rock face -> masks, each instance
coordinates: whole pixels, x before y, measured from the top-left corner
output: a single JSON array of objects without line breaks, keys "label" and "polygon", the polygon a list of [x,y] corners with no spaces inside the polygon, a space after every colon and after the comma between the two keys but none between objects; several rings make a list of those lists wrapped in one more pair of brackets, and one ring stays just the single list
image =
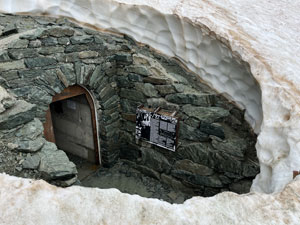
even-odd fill
[{"label": "rock face", "polygon": [[249,225],[256,224],[264,225],[271,224],[282,225],[299,223],[300,205],[299,194],[300,196],[300,182],[299,178],[291,183],[280,193],[270,195],[259,193],[253,193],[242,195],[226,192],[210,198],[195,197],[186,201],[182,204],[171,204],[155,199],[149,199],[134,195],[124,194],[115,189],[109,189],[85,188],[77,186],[62,189],[51,185],[43,181],[38,181],[13,177],[4,174],[0,174],[0,194],[1,198],[0,205],[1,212],[0,217],[1,222],[8,225],[29,224],[41,224],[45,225],[52,224],[84,224],[88,225],[93,224],[132,224],[136,225],[159,224],[172,224],[176,225],[187,224],[191,225],[202,224],[220,224],[218,225],[237,224]]}]

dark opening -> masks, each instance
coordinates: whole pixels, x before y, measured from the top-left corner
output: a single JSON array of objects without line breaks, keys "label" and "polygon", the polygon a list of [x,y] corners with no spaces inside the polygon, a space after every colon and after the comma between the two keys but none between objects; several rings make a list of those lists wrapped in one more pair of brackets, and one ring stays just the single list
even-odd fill
[{"label": "dark opening", "polygon": [[63,150],[67,153],[78,156],[89,161],[90,162],[95,163],[95,150],[92,123],[91,110],[88,102],[84,94],[78,96],[59,101],[51,103],[50,108],[54,133],[57,147]]}]

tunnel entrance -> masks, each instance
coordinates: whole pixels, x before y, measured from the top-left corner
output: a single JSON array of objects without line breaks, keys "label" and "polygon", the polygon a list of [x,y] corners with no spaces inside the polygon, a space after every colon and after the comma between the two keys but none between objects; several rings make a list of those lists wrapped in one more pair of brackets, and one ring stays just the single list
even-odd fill
[{"label": "tunnel entrance", "polygon": [[44,133],[47,140],[56,144],[58,148],[66,152],[72,160],[72,156],[78,160],[78,157],[93,164],[99,164],[99,152],[97,132],[96,117],[95,109],[92,97],[87,90],[80,86],[76,85],[64,89],[61,93],[54,96],[47,112],[46,121],[44,124]]}]

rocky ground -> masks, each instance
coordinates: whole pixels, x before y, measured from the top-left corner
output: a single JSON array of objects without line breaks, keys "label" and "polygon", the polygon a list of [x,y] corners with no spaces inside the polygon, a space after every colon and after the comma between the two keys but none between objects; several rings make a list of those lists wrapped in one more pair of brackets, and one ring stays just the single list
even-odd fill
[{"label": "rocky ground", "polygon": [[[87,162],[80,158],[68,155],[71,160],[76,164],[78,171],[78,176],[80,180],[76,184],[87,187],[97,187],[103,189],[115,188],[119,190],[124,193],[135,194],[139,195],[143,197],[161,199],[168,202],[173,203],[181,203],[194,196],[173,189],[173,188],[167,185],[163,184],[159,181],[143,174],[139,170],[135,169],[131,162],[126,160],[121,160],[111,168],[104,168],[102,167],[96,170],[90,163],[89,169],[87,166]],[[86,176],[87,172],[90,174]]]},{"label": "rocky ground", "polygon": [[9,148],[10,146],[8,146],[2,142],[0,140],[0,173],[5,173],[11,175],[27,178],[32,178],[39,179],[40,175],[38,171],[27,168],[28,166],[29,168],[28,161],[32,158],[30,153],[24,153],[18,152],[13,149]]}]

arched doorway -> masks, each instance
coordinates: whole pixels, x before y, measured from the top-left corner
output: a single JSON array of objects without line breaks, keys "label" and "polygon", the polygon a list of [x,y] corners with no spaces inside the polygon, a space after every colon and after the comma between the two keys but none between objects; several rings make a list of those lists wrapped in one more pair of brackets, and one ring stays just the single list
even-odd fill
[{"label": "arched doorway", "polygon": [[58,147],[66,152],[80,157],[96,164],[100,164],[100,158],[99,145],[97,131],[97,121],[95,107],[93,99],[90,93],[84,88],[78,85],[74,85],[66,88],[59,94],[57,94],[52,98],[52,102],[49,107],[46,116],[46,121],[44,124],[44,133],[46,140],[55,143]]}]

